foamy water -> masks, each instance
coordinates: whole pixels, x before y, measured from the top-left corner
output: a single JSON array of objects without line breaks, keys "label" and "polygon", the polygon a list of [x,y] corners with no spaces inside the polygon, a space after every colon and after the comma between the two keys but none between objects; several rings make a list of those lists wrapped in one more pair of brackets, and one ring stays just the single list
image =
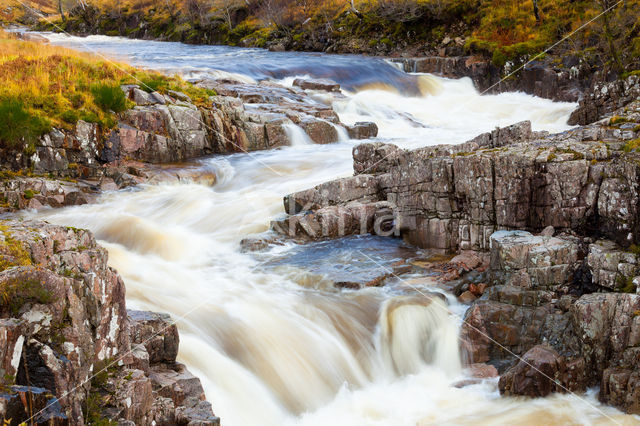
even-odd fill
[{"label": "foamy water", "polygon": [[[283,214],[282,196],[352,172],[351,150],[358,142],[345,139],[333,145],[313,145],[294,124],[286,130],[294,146],[273,151],[219,156],[203,160],[203,166],[215,170],[219,182],[213,187],[192,183],[164,184],[104,194],[96,204],[43,212],[37,216],[55,223],[91,229],[110,253],[110,263],[125,279],[129,307],[170,313],[178,322],[181,339],[179,359],[202,379],[208,397],[224,425],[296,425],[565,424],[609,424],[613,420],[632,425],[639,420],[598,404],[594,395],[563,395],[537,400],[499,398],[495,380],[459,389],[451,384],[465,376],[461,368],[458,340],[460,306],[449,307],[443,301],[401,288],[371,288],[355,292],[333,290],[321,274],[309,274],[299,266],[266,267],[263,263],[296,248],[289,244],[257,257],[238,251],[241,238],[268,230],[270,220]],[[574,104],[560,104],[521,94],[479,96],[468,80],[453,81],[429,76],[412,76],[408,84],[421,88],[422,96],[406,96],[399,71],[385,62],[358,58],[353,60],[359,71],[368,70],[369,90],[345,89],[345,99],[318,92],[312,96],[331,104],[344,122],[375,121],[380,129],[380,139],[410,148],[440,143],[460,143],[484,131],[529,118],[537,130],[563,131]],[[220,72],[242,74],[252,81],[272,75],[289,85],[295,75],[332,74],[337,79],[349,64],[345,57],[285,53],[274,56],[263,51],[128,40],[95,36],[85,39],[55,36],[51,40],[77,48],[98,49],[148,67],[216,75]],[[347,83],[354,87],[363,82],[349,76]]]}]

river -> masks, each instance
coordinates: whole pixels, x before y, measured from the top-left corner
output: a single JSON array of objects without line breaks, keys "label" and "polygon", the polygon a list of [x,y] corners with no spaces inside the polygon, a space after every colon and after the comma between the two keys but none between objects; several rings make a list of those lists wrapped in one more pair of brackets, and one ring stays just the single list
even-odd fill
[{"label": "river", "polygon": [[[401,285],[355,291],[336,291],[328,280],[338,274],[364,274],[398,259],[407,248],[397,241],[360,238],[305,247],[288,244],[257,256],[240,252],[239,240],[268,230],[270,220],[283,214],[282,196],[352,172],[351,148],[359,142],[346,140],[330,145],[312,145],[293,130],[296,146],[269,151],[213,157],[200,160],[198,167],[215,171],[218,181],[213,187],[189,182],[153,185],[103,194],[96,204],[46,211],[35,215],[54,223],[91,229],[110,253],[110,264],[125,278],[128,307],[170,313],[178,322],[181,339],[179,358],[202,380],[209,400],[225,426],[276,425],[557,424],[608,424],[614,421],[632,424],[638,420],[599,404],[594,391],[582,396],[560,395],[534,400],[500,398],[495,378],[459,389],[451,384],[465,378],[458,347],[458,333],[464,308],[449,297],[450,305]],[[563,131],[574,104],[557,103],[518,93],[480,96],[469,79],[449,80],[427,75],[407,75],[383,60],[365,57],[264,51],[217,46],[199,46],[98,36],[83,38],[46,33],[52,43],[95,52],[139,66],[180,74],[187,78],[232,77],[249,82],[270,78],[289,86],[295,76],[328,77],[342,83],[343,95],[315,95],[317,99],[331,104],[343,122],[375,121],[381,130],[378,139],[407,148],[443,143],[460,143],[485,131],[529,118],[535,130]]]}]

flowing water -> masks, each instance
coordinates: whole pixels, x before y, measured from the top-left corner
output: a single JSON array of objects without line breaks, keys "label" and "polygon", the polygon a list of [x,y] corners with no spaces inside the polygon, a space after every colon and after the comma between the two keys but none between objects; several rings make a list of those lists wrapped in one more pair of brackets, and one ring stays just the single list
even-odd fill
[{"label": "flowing water", "polygon": [[[200,161],[200,167],[216,172],[217,183],[214,187],[193,183],[151,185],[102,195],[97,204],[47,211],[36,215],[51,222],[91,229],[110,253],[110,263],[125,278],[129,307],[171,313],[178,322],[181,338],[179,359],[202,379],[208,397],[224,425],[294,425],[537,424],[610,424],[613,419],[630,424],[639,421],[598,404],[593,393],[579,397],[565,395],[536,400],[499,398],[495,379],[458,389],[451,384],[465,377],[458,348],[459,315],[465,310],[452,299],[429,296],[427,287],[414,289],[399,285],[355,291],[336,291],[330,283],[333,278],[369,273],[400,258],[412,250],[395,241],[364,237],[307,246],[283,245],[257,256],[239,252],[240,239],[267,230],[271,219],[283,214],[282,196],[352,172],[351,149],[358,142],[345,139],[334,145],[315,145],[294,126],[287,130],[294,146],[273,151],[212,157]],[[530,118],[536,130],[562,131],[574,105],[552,102],[517,93],[481,97],[468,79],[454,81],[423,75],[408,75],[382,60],[355,56],[267,52],[263,50],[131,40],[98,36],[82,38],[48,34],[53,43],[94,51],[138,65],[193,77],[233,77],[247,82],[273,78],[288,86],[295,76],[329,77],[343,84],[345,97],[315,93],[315,99],[333,105],[343,122],[375,121],[380,128],[380,139],[408,148],[440,143],[459,143],[495,127]]]}]

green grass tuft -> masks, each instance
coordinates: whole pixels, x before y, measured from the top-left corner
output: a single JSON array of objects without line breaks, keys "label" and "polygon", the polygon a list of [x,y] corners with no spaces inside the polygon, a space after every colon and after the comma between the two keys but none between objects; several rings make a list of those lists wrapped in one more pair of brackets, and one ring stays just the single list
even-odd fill
[{"label": "green grass tuft", "polygon": [[118,113],[125,111],[128,107],[127,99],[123,91],[119,85],[97,84],[92,87],[91,90],[96,104],[105,111],[111,111]]},{"label": "green grass tuft", "polygon": [[11,97],[0,100],[0,148],[6,148],[15,149],[31,147],[36,143],[39,136],[51,129],[48,120],[37,115],[31,114],[27,111],[23,102],[13,97]]}]

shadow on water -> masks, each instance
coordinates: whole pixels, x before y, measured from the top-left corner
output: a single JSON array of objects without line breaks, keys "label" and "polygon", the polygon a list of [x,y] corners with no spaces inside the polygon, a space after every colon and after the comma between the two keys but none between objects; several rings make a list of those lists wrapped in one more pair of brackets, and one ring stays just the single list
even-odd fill
[{"label": "shadow on water", "polygon": [[311,273],[320,274],[335,282],[367,282],[390,272],[393,265],[398,262],[417,256],[421,251],[416,248],[405,244],[402,240],[368,235],[352,236],[336,240],[314,242],[297,246],[283,253],[266,263],[267,268],[274,268],[282,266],[292,266],[303,269]]}]

